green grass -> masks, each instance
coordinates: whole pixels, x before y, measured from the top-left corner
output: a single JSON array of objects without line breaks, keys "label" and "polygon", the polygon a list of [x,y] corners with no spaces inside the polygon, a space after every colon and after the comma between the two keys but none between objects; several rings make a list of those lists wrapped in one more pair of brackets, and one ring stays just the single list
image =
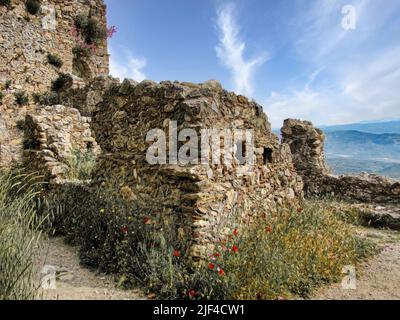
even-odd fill
[{"label": "green grass", "polygon": [[36,215],[34,199],[37,197],[33,187],[28,186],[33,177],[31,176],[0,172],[0,282],[0,300],[16,300],[33,299],[37,288],[34,283],[34,267],[35,249],[38,245],[41,233],[39,229],[41,224]]},{"label": "green grass", "polygon": [[93,152],[89,150],[85,152],[80,151],[80,150],[76,148],[72,150],[72,154],[67,163],[68,168],[65,174],[66,180],[90,180],[91,178],[92,171],[95,165],[96,161],[96,156]]},{"label": "green grass", "polygon": [[[276,213],[272,213],[265,219],[259,219],[255,224],[244,226],[238,230],[238,236],[234,236],[225,244],[218,244],[216,251],[222,256],[213,261],[215,268],[219,267],[225,271],[224,283],[229,299],[276,299],[283,298],[288,299],[298,296],[308,298],[313,290],[322,284],[340,280],[343,266],[354,265],[373,252],[373,245],[356,237],[351,227],[339,219],[336,214],[316,203],[310,202],[304,202],[300,208],[283,209]],[[232,246],[236,246],[237,253],[232,251]],[[226,251],[222,250],[226,246]]]},{"label": "green grass", "polygon": [[193,264],[188,255],[190,247],[190,235],[182,238],[180,230],[182,226],[179,214],[168,215],[160,203],[139,204],[138,200],[127,204],[115,194],[106,190],[98,190],[94,191],[82,186],[72,186],[53,200],[54,226],[58,232],[66,236],[69,242],[80,245],[80,255],[83,263],[115,275],[118,283],[125,287],[140,287],[147,293],[153,293],[163,299],[276,299],[283,298],[288,299],[299,296],[308,298],[315,288],[322,284],[340,280],[343,266],[356,265],[373,252],[373,247],[370,243],[355,236],[352,227],[344,221],[334,212],[316,202],[306,201],[299,207],[260,214],[252,224],[243,224],[231,230],[230,236],[215,242],[215,248],[201,264]]}]

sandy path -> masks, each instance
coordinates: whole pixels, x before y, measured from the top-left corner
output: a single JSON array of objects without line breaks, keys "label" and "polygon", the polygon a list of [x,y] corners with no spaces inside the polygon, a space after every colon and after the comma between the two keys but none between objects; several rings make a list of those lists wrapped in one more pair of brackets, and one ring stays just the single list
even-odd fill
[{"label": "sandy path", "polygon": [[346,289],[342,289],[341,283],[335,284],[320,288],[313,297],[313,299],[344,300],[400,300],[400,232],[396,231],[389,231],[373,229],[360,229],[359,233],[377,243],[380,252],[356,269],[357,277],[356,290]]},{"label": "sandy path", "polygon": [[[69,246],[64,243],[62,238],[52,238],[45,241],[41,253],[40,263],[38,261],[38,274],[42,270],[43,266],[52,266],[56,268],[60,278],[56,280],[56,289],[40,290],[39,298],[46,300],[133,300],[144,299],[139,290],[125,290],[117,289],[112,278],[103,274],[97,274],[90,270],[80,266],[77,248]],[[40,277],[44,277],[43,273]]]}]

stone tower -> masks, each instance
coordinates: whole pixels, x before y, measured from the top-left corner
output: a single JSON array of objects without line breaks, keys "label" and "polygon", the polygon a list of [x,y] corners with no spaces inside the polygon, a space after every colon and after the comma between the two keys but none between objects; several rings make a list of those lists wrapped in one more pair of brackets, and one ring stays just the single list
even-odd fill
[{"label": "stone tower", "polygon": [[[90,17],[97,21],[100,28],[106,28],[106,9],[103,0],[66,0],[62,1],[54,0],[41,1],[40,11],[36,14],[30,14],[26,8],[25,1],[19,0],[11,0],[11,6],[0,6],[0,81],[1,85],[11,80],[13,88],[34,92],[38,92],[48,90],[52,82],[60,72],[72,74],[87,81],[91,78],[101,75],[108,75],[109,68],[106,38],[100,41],[87,57],[77,57],[75,48],[79,45],[74,30],[75,21],[78,15]],[[59,56],[63,63],[62,68],[57,68],[48,63],[48,54]]]},{"label": "stone tower", "polygon": [[[72,89],[83,89],[96,78],[102,76],[108,76],[109,70],[109,57],[107,47],[107,36],[106,7],[103,0],[34,0],[30,1],[20,0],[11,0],[9,5],[0,4],[0,167],[9,167],[14,164],[21,163],[23,147],[23,131],[18,129],[17,122],[25,120],[26,115],[33,115],[42,107],[34,103],[33,95],[45,94],[51,91],[53,82],[63,74],[71,75],[73,79]],[[29,102],[22,104],[17,103],[16,94],[23,92]],[[33,7],[28,9],[28,1]],[[62,103],[69,106],[63,99]]]}]

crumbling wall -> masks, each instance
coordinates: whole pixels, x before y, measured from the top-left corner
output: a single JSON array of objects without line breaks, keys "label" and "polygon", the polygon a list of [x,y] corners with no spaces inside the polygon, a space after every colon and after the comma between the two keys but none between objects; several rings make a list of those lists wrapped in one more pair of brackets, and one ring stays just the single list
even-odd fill
[{"label": "crumbling wall", "polygon": [[[19,129],[17,124],[25,119],[26,114],[35,114],[37,107],[33,100],[33,93],[42,94],[51,90],[52,81],[58,78],[60,73],[73,74],[73,87],[67,92],[60,93],[59,103],[69,106],[78,107],[85,115],[89,115],[94,105],[101,100],[102,90],[106,88],[108,80],[92,82],[92,78],[107,79],[109,70],[109,58],[107,50],[107,38],[102,38],[96,45],[96,50],[91,50],[89,56],[82,56],[78,59],[74,48],[81,45],[73,33],[73,26],[78,15],[90,16],[98,22],[99,28],[106,29],[106,9],[103,0],[45,0],[41,1],[41,10],[36,16],[28,13],[23,0],[12,0],[10,6],[0,5],[0,91],[3,98],[0,102],[0,168],[8,168],[12,166],[21,164],[22,158],[23,131]],[[23,90],[29,99],[28,104],[16,104],[15,94]],[[48,54],[58,56],[62,61],[63,65],[59,68],[52,65],[48,62]],[[84,77],[79,78],[76,72],[78,60],[85,68]],[[84,89],[87,84],[89,89]]]},{"label": "crumbling wall", "polygon": [[119,85],[119,80],[114,78],[110,76],[100,76],[95,78],[94,78],[83,87],[72,88],[69,90],[60,94],[60,101],[63,105],[71,107],[77,109],[84,116],[90,117],[95,109],[95,106],[102,101],[104,92],[108,90],[111,86],[115,85]]},{"label": "crumbling wall", "polygon": [[314,127],[311,122],[289,119],[284,122],[282,130],[282,142],[287,143],[290,147],[296,169],[303,179],[305,192],[310,196],[326,196],[338,198],[342,200],[372,203],[400,203],[400,182],[393,179],[365,173],[357,174],[336,176],[329,174],[329,170],[324,158],[324,145],[325,137],[322,131]]},{"label": "crumbling wall", "polygon": [[[174,215],[180,218],[177,228],[192,239],[192,257],[204,256],[211,245],[231,231],[236,221],[243,219],[248,220],[269,210],[296,202],[302,194],[302,181],[295,171],[291,161],[290,151],[287,145],[280,145],[277,136],[272,134],[270,125],[260,106],[244,97],[224,90],[218,82],[212,81],[202,84],[162,82],[158,84],[150,81],[137,82],[125,80],[121,85],[111,88],[93,114],[93,130],[103,153],[99,156],[94,176],[94,181],[119,193],[128,200],[146,204],[157,202],[163,205],[163,212],[154,212],[150,214]],[[146,134],[153,129],[160,129],[167,133],[172,121],[177,121],[177,132],[187,128],[193,128],[198,133],[203,129],[250,129],[254,130],[255,160],[253,170],[234,162],[230,164],[164,164],[150,165],[146,159],[146,152],[152,143],[146,142]]]},{"label": "crumbling wall", "polygon": [[[54,0],[48,0],[42,1],[41,12],[36,15],[28,14],[25,7],[25,1],[19,0],[12,0],[12,7],[0,6],[0,83],[4,83],[8,80],[12,81],[13,87],[18,90],[25,90],[29,92],[41,92],[49,90],[51,83],[57,76],[59,72],[73,74],[74,48],[77,44],[72,32],[75,18],[78,14],[90,14],[98,21],[101,26],[106,27],[106,10],[103,0],[66,0],[62,1]],[[87,72],[92,77],[103,75],[108,75],[109,69],[107,46],[107,42],[105,38],[84,62],[87,67]],[[46,57],[49,53],[60,57],[64,65],[59,69],[49,64]],[[53,14],[55,19],[53,24]]]},{"label": "crumbling wall", "polygon": [[27,116],[24,125],[25,132],[24,145],[24,160],[27,168],[40,172],[45,175],[48,181],[57,182],[65,178],[66,165],[71,156],[72,151],[99,153],[99,148],[92,135],[90,127],[90,118],[81,116],[78,110],[60,105],[37,108],[34,113]]}]

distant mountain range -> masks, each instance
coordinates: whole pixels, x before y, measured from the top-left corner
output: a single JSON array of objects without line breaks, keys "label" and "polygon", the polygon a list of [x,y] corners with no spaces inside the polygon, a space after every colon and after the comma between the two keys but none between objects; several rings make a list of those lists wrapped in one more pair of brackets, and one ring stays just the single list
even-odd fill
[{"label": "distant mountain range", "polygon": [[366,172],[388,176],[393,178],[400,179],[400,120],[393,120],[391,121],[363,122],[359,123],[329,126],[319,126],[326,134],[325,153],[327,161],[334,174],[340,174]]},{"label": "distant mountain range", "polygon": [[400,120],[392,120],[388,121],[364,122],[349,124],[329,126],[323,126],[319,127],[325,132],[340,131],[354,131],[352,130],[359,131],[369,133],[379,134],[390,133],[396,133],[400,134]]},{"label": "distant mountain range", "polygon": [[382,121],[376,122],[360,123],[322,127],[326,135],[326,145],[325,149],[327,161],[334,174],[354,173],[363,171],[388,176],[399,179],[400,177],[400,121]]}]

